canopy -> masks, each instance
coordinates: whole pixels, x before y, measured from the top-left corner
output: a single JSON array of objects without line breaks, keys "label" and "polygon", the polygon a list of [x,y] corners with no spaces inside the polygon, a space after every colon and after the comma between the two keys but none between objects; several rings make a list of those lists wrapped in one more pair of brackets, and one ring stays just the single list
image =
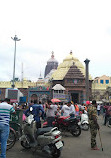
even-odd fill
[{"label": "canopy", "polygon": [[55,98],[54,98],[50,100],[54,103],[57,102],[61,102],[59,99]]},{"label": "canopy", "polygon": [[56,90],[65,90],[65,89],[61,84],[57,84],[51,89]]},{"label": "canopy", "polygon": [[108,103],[109,103],[109,100],[103,99],[102,100],[103,102]]}]

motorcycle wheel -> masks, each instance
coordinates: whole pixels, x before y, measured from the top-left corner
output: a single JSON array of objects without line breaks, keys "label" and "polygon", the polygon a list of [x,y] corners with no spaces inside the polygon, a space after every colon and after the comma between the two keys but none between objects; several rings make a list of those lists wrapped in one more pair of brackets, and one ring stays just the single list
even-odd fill
[{"label": "motorcycle wheel", "polygon": [[74,129],[73,129],[70,131],[73,136],[78,137],[81,133],[81,129],[79,125],[74,125]]},{"label": "motorcycle wheel", "polygon": [[[51,156],[54,158],[59,158],[61,154],[61,150],[56,148],[57,147],[53,144],[50,144],[49,147],[51,151]],[[63,141],[63,143],[64,143],[64,142]]]},{"label": "motorcycle wheel", "polygon": [[11,149],[14,145],[16,141],[16,134],[14,129],[10,127],[10,131],[9,136],[7,142],[7,150]]},{"label": "motorcycle wheel", "polygon": [[29,135],[25,135],[26,137],[26,139],[21,141],[21,146],[25,148],[26,149],[30,149],[31,147],[29,143],[30,141],[31,140]]},{"label": "motorcycle wheel", "polygon": [[89,129],[89,124],[85,123],[81,125],[83,130],[88,131]]},{"label": "motorcycle wheel", "polygon": [[59,158],[61,154],[61,151],[59,149],[55,148],[54,153],[52,153],[52,157],[55,158]]}]

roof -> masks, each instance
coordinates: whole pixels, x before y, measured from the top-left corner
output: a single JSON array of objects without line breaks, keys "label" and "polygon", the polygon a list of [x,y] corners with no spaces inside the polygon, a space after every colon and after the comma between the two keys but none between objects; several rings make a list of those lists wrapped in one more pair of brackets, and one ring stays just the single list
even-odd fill
[{"label": "roof", "polygon": [[51,89],[56,90],[65,90],[65,89],[61,84],[57,84]]},{"label": "roof", "polygon": [[[72,52],[70,52],[70,53],[63,61],[58,67],[57,69],[52,75],[53,80],[63,80],[68,71],[73,64],[74,63],[77,67],[78,68],[79,68],[81,72],[85,77],[85,69],[83,65],[78,59],[73,56]],[[92,78],[89,74],[89,79],[92,80]]]}]

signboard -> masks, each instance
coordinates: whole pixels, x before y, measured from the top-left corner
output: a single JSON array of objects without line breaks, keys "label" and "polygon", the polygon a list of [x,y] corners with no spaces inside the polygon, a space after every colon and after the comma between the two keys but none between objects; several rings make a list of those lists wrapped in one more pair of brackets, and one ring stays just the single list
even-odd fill
[{"label": "signboard", "polygon": [[59,94],[55,93],[53,94],[53,98],[64,99],[66,99],[65,94],[63,94],[57,93]]},{"label": "signboard", "polygon": [[8,89],[8,98],[11,99],[16,99],[17,101],[18,97],[18,90],[14,90]]},{"label": "signboard", "polygon": [[26,101],[26,96],[22,97],[20,97],[20,103],[25,103]]}]

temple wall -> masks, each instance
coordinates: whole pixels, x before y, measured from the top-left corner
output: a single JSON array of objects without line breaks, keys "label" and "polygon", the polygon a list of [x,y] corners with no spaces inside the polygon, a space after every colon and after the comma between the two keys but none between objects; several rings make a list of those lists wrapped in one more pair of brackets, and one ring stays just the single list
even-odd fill
[{"label": "temple wall", "polygon": [[[18,88],[22,88],[35,87],[37,84],[37,82],[33,82],[25,81],[23,82],[15,82],[15,87]],[[0,82],[0,88],[11,88],[12,83],[9,81],[4,81]]]}]

